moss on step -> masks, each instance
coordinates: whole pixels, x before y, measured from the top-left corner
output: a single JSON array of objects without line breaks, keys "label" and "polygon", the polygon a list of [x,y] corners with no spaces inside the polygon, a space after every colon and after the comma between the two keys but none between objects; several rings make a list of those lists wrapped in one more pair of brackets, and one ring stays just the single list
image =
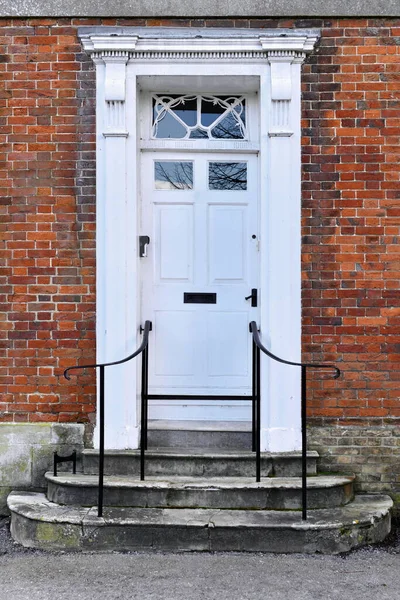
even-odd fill
[{"label": "moss on step", "polygon": [[36,539],[40,546],[49,549],[53,547],[57,548],[74,549],[80,546],[81,532],[80,527],[65,524],[59,525],[54,523],[42,522],[37,522],[36,531]]}]

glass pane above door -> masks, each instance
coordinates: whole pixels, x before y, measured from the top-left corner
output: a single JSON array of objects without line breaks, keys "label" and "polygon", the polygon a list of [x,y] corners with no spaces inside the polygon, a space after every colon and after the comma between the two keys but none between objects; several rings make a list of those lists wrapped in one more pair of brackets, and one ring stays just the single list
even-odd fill
[{"label": "glass pane above door", "polygon": [[210,190],[247,190],[247,162],[210,162],[209,165],[208,182]]},{"label": "glass pane above door", "polygon": [[153,111],[152,124],[152,137],[158,139],[223,139],[228,140],[247,139],[246,118],[246,99],[242,96],[183,95],[153,95],[152,102]]},{"label": "glass pane above door", "polygon": [[154,172],[155,190],[184,190],[193,189],[193,162],[189,161],[154,161]]}]

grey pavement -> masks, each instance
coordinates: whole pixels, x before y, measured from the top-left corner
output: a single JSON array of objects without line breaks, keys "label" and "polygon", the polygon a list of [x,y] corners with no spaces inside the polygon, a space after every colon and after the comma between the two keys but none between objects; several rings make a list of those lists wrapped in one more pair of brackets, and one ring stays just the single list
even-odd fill
[{"label": "grey pavement", "polygon": [[365,548],[343,556],[253,554],[223,553],[219,554],[193,553],[182,554],[162,553],[121,553],[85,554],[47,553],[23,549],[12,542],[8,530],[8,519],[0,522],[0,600],[7,600],[201,600],[262,600],[331,600],[345,597],[354,600],[400,600],[400,531],[396,529],[387,543],[375,548]]}]

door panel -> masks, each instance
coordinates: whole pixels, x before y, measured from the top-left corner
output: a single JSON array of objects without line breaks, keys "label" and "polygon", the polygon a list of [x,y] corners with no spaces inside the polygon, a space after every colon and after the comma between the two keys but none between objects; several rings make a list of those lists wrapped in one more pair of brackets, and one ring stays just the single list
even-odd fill
[{"label": "door panel", "polygon": [[[208,342],[208,375],[211,377],[230,378],[233,383],[235,379],[247,378],[249,373],[248,362],[248,315],[247,311],[238,312],[218,311],[209,312],[207,320]],[[218,335],[221,331],[222,335]]]},{"label": "door panel", "polygon": [[[258,195],[257,156],[234,154],[224,161],[219,154],[191,153],[144,152],[142,156],[142,199],[140,233],[151,237],[147,257],[140,259],[142,286],[142,320],[150,319],[154,324],[150,339],[149,366],[149,391],[156,394],[201,395],[251,395],[251,340],[247,323],[258,318],[257,310],[245,299],[258,284]],[[215,303],[185,303],[185,294],[215,294]],[[243,407],[235,408],[235,402],[230,408],[225,402],[220,404],[221,414],[226,419],[228,408],[232,419],[243,418]],[[184,405],[179,413],[179,402],[170,402],[174,418],[187,418]],[[204,402],[204,419],[210,418],[209,402]],[[151,418],[157,418],[157,409],[151,408]],[[212,410],[213,419],[218,414],[217,403]],[[197,419],[201,406],[196,401]],[[165,418],[165,405],[160,414]]]},{"label": "door panel", "polygon": [[170,311],[166,310],[162,311],[156,310],[154,313],[154,333],[152,341],[152,351],[155,355],[154,377],[161,378],[166,381],[166,378],[173,378],[179,376],[179,382],[184,377],[187,385],[193,384],[193,380],[196,371],[195,358],[195,349],[192,344],[188,344],[187,333],[196,331],[196,313],[191,311]]},{"label": "door panel", "polygon": [[160,283],[166,283],[169,281],[191,281],[193,277],[193,206],[171,205],[154,205],[155,231],[155,237],[158,241],[157,245],[158,255],[155,260],[156,274],[156,280]]},{"label": "door panel", "polygon": [[208,241],[209,271],[210,276],[209,279],[210,284],[217,283],[239,281],[245,281],[246,277],[246,214],[247,206],[227,206],[211,205],[209,208],[209,217],[208,221],[209,227]]}]

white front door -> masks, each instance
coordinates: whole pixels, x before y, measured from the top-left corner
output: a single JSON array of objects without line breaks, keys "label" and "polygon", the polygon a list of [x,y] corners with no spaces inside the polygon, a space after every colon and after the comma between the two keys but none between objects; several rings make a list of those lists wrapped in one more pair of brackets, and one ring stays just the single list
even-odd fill
[{"label": "white front door", "polygon": [[258,308],[253,306],[250,296],[253,288],[258,291],[259,249],[258,234],[258,160],[255,154],[193,152],[142,152],[142,191],[141,234],[151,237],[146,256],[141,258],[142,294],[142,321],[149,319],[153,324],[149,350],[149,390],[150,394],[191,395],[193,400],[164,399],[150,402],[150,418],[225,420],[249,420],[251,413],[251,402],[241,401],[196,400],[196,396],[213,395],[251,395],[251,341],[248,324],[252,320],[258,320]]}]

